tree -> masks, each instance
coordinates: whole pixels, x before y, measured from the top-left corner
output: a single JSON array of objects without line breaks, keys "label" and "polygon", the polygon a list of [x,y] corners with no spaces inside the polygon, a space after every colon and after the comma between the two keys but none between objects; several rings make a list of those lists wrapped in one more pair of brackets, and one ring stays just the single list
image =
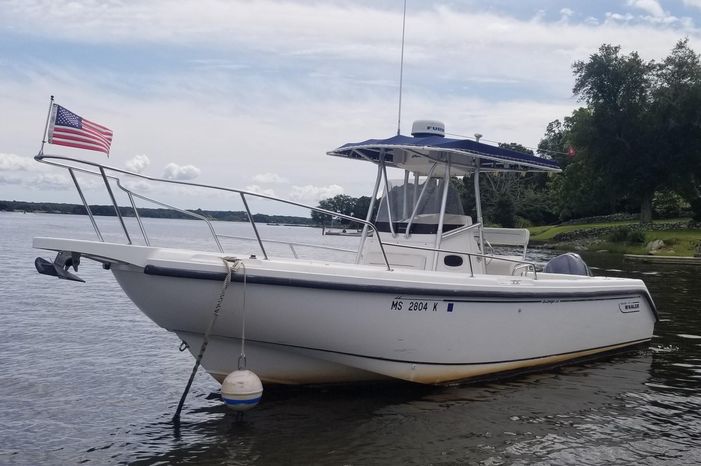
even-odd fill
[{"label": "tree", "polygon": [[653,63],[643,61],[635,51],[627,55],[620,54],[620,47],[604,44],[586,61],[574,62],[573,69],[575,77],[574,94],[587,104],[588,113],[578,121],[571,134],[577,149],[586,151],[586,158],[583,162],[594,176],[602,178],[608,194],[614,197],[629,196],[639,201],[641,223],[650,223],[652,216],[652,199],[656,188],[664,182],[667,168],[658,147],[650,111],[653,103],[653,72],[655,68]]},{"label": "tree", "polygon": [[[355,209],[356,199],[348,195],[340,194],[330,198],[319,201],[318,207],[327,210],[339,213],[345,215],[352,216]],[[312,211],[311,216],[315,223],[320,224],[324,224],[338,220],[342,224],[348,224],[349,222],[345,220],[341,220],[337,217],[324,214],[316,211]]]},{"label": "tree", "polygon": [[[504,227],[514,227],[517,223],[517,216],[526,223],[548,221],[553,221],[557,219],[557,214],[554,209],[554,205],[547,190],[549,185],[550,179],[547,174],[541,173],[518,174],[514,173],[485,173],[480,176],[480,190],[483,195],[481,200],[484,220],[488,223],[493,222]],[[465,212],[471,214],[475,211],[474,182],[472,177],[464,177],[460,192]],[[528,154],[533,156],[533,151],[518,143],[499,143],[501,147]]]},{"label": "tree", "polygon": [[677,43],[671,53],[655,70],[656,87],[654,93],[653,115],[655,119],[660,152],[670,170],[666,180],[667,187],[678,192],[694,206],[700,204],[699,197],[701,190],[701,62],[698,54],[689,48],[687,39]]},{"label": "tree", "polygon": [[[369,196],[361,196],[355,200],[353,208],[352,215],[357,218],[364,219],[366,218],[368,209],[370,205],[371,199]],[[376,202],[375,209],[378,207]]]},{"label": "tree", "polygon": [[537,152],[542,156],[556,161],[561,169],[564,171],[573,160],[576,153],[568,154],[569,148],[573,146],[570,136],[570,132],[573,122],[573,117],[565,117],[564,123],[557,119],[548,124],[543,138],[538,145]]}]

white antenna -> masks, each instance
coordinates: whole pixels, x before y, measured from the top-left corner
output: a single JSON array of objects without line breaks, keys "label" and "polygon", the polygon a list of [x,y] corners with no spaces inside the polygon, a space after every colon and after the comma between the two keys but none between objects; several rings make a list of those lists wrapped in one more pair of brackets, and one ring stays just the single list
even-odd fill
[{"label": "white antenna", "polygon": [[400,62],[400,72],[399,93],[398,116],[398,124],[397,135],[400,135],[401,121],[402,92],[403,76],[404,49],[405,37],[406,11],[407,1],[408,0],[404,0],[403,20],[402,31],[401,59]]}]

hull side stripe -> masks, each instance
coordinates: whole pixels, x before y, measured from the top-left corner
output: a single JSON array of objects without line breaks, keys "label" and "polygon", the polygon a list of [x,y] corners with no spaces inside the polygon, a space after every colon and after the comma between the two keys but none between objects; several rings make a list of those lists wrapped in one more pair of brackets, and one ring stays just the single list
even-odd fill
[{"label": "hull side stripe", "polygon": [[[418,288],[405,288],[394,286],[347,283],[338,283],[313,280],[259,276],[248,274],[246,283],[266,285],[322,289],[326,290],[392,294],[397,295],[408,294],[412,296],[439,296],[453,298],[470,298],[474,302],[475,298],[482,298],[484,302],[496,302],[506,300],[512,302],[537,302],[550,299],[573,301],[616,299],[630,299],[638,296],[633,293],[640,293],[645,298],[657,320],[657,310],[649,294],[646,289],[632,290],[612,290],[576,292],[549,292],[545,293],[523,292],[480,291],[452,289]],[[222,272],[214,272],[191,270],[150,265],[146,265],[143,272],[148,275],[195,279],[223,281],[227,275]],[[244,277],[240,275],[232,275],[232,281],[242,282]]]}]

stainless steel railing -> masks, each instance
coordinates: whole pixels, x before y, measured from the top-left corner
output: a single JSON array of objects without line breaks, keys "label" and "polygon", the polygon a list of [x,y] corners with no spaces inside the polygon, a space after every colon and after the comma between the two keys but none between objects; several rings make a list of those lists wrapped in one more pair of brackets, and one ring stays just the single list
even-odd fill
[{"label": "stainless steel railing", "polygon": [[[220,252],[224,252],[215,230],[210,221],[204,217],[194,213],[177,208],[136,193],[122,185],[118,177],[111,175],[107,175],[107,172],[119,173],[150,181],[203,188],[239,194],[245,207],[249,222],[254,232],[256,239],[265,259],[268,259],[267,252],[247,202],[246,196],[250,196],[274,201],[303,208],[364,225],[373,230],[384,259],[387,270],[392,270],[390,265],[378,230],[372,222],[320,208],[293,201],[248,191],[211,185],[152,177],[109,166],[94,162],[77,159],[71,157],[45,154],[38,154],[34,159],[40,162],[63,168],[68,170],[89,216],[92,224],[100,241],[104,241],[103,237],[86,200],[74,172],[79,172],[101,177],[108,192],[109,196],[127,240],[128,244],[132,244],[132,240],[121,213],[109,181],[114,180],[122,191],[127,193],[135,213],[135,217],[146,243],[149,244],[149,240],[133,199],[135,197],[184,213],[207,222],[215,242]],[[97,171],[79,167],[73,164],[80,164],[96,168]]]},{"label": "stainless steel railing", "polygon": [[[206,222],[219,252],[225,253],[219,238],[227,238],[257,241],[265,259],[268,260],[268,255],[248,204],[246,196],[265,199],[307,209],[360,224],[373,230],[387,270],[392,270],[385,248],[387,246],[467,256],[470,267],[470,276],[475,277],[472,262],[473,257],[505,261],[519,264],[519,268],[525,268],[533,271],[534,279],[537,279],[536,266],[531,262],[500,257],[499,256],[418,246],[383,242],[379,231],[372,222],[320,208],[293,201],[248,191],[211,185],[152,177],[97,163],[59,155],[38,154],[34,159],[42,163],[67,169],[77,190],[99,240],[104,243],[104,239],[76,176],[75,171],[99,177],[103,180],[118,219],[128,243],[133,245],[132,240],[111,186],[110,180],[114,181],[119,189],[125,193],[129,199],[136,220],[146,245],[151,244],[134,199],[135,197]],[[123,185],[119,177],[107,173],[109,172],[118,173],[150,181],[209,189],[239,194],[244,205],[249,222],[254,232],[255,238],[242,237],[218,234],[209,219],[202,215],[182,209],[135,192]],[[288,244],[295,258],[299,258],[293,246],[310,247],[352,253],[358,252],[353,250],[317,245],[285,241],[265,240],[269,243]],[[475,228],[481,228],[481,224],[476,224],[449,232],[444,236],[449,236]],[[96,168],[96,171],[74,165],[80,164]]]}]

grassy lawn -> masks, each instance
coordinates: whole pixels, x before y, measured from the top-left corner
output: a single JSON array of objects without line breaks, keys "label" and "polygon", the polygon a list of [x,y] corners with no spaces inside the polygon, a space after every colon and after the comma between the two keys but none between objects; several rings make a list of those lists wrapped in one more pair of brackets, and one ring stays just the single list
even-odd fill
[{"label": "grassy lawn", "polygon": [[701,242],[701,230],[695,229],[687,230],[675,230],[646,232],[646,242],[660,239],[664,241],[666,246],[660,253],[665,255],[688,256],[693,256],[697,245]]},{"label": "grassy lawn", "polygon": [[[693,256],[697,246],[701,241],[701,229],[686,229],[679,230],[646,231],[644,244],[612,243],[604,237],[590,243],[587,247],[592,250],[606,250],[611,252],[631,254],[647,254],[646,244],[655,240],[663,240],[666,245],[655,254],[662,255],[685,256]],[[566,225],[542,226],[529,228],[532,240],[536,242],[552,242],[554,237],[561,233],[597,228],[610,228],[636,224],[636,221],[624,221],[620,222],[580,224]],[[689,221],[687,219],[668,219],[655,221],[654,223],[673,223]]]},{"label": "grassy lawn", "polygon": [[534,227],[528,228],[531,234],[530,239],[536,241],[545,241],[552,240],[557,234],[564,233],[580,230],[596,228],[603,228],[630,225],[637,223],[636,221],[620,221],[622,222],[601,223],[581,224],[546,226]]}]

